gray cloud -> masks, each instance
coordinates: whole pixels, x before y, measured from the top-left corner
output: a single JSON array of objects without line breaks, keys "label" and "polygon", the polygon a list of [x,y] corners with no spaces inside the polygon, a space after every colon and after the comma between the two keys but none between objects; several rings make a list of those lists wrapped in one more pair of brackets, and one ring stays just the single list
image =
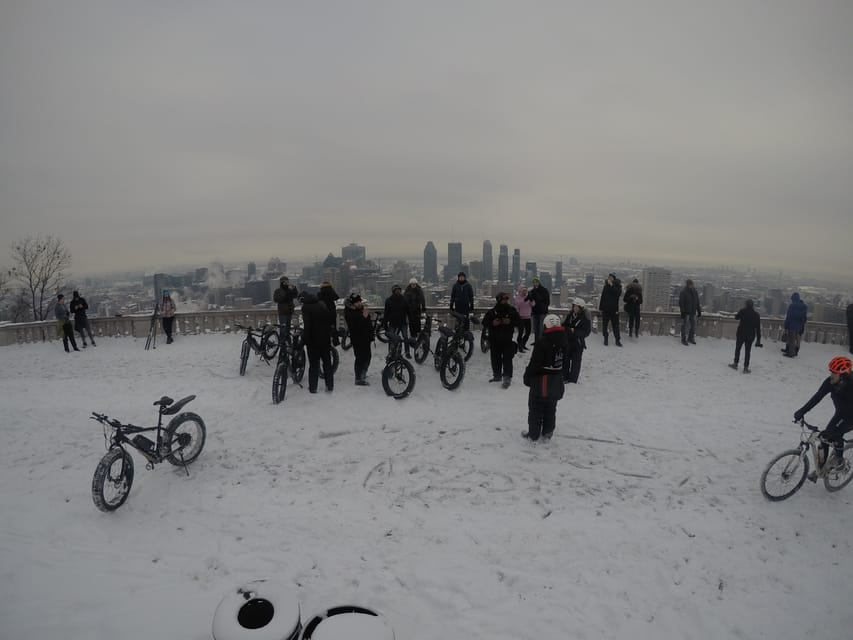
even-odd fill
[{"label": "gray cloud", "polygon": [[853,235],[853,129],[848,125],[853,106],[853,5],[844,2],[596,3],[533,2],[399,3],[120,3],[55,1],[0,5],[0,234],[9,241],[25,233],[60,233],[73,253],[75,271],[98,271],[126,266],[158,268],[183,255],[197,261],[323,255],[355,239],[376,256],[419,252],[426,241],[462,240],[473,256],[483,238],[520,247],[525,254],[613,255],[656,261],[681,259],[822,271],[853,271],[848,242]]}]

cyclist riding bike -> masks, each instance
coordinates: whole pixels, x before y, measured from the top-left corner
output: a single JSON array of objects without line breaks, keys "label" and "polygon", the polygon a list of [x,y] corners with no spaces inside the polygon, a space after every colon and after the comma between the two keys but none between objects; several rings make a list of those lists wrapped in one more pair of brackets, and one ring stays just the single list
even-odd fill
[{"label": "cyclist riding bike", "polygon": [[843,458],[844,448],[844,434],[853,429],[853,383],[851,383],[851,371],[853,364],[849,358],[842,356],[832,358],[828,364],[830,375],[823,382],[813,397],[794,414],[795,421],[799,421],[829,393],[835,406],[835,412],[824,430],[820,433],[821,441],[819,458],[822,464],[826,460],[830,442],[833,446],[835,466],[842,466],[846,463]]}]

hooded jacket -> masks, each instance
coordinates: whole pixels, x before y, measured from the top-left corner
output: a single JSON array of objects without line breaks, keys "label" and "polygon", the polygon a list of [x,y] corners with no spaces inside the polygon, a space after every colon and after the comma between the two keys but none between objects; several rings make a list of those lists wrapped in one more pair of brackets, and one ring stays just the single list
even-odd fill
[{"label": "hooded jacket", "polygon": [[799,294],[796,292],[791,295],[791,303],[788,307],[784,323],[784,329],[798,333],[802,333],[807,320],[807,306],[801,299]]},{"label": "hooded jacket", "polygon": [[569,313],[562,324],[565,329],[570,352],[571,351],[582,350],[586,347],[584,338],[588,337],[591,331],[591,322],[583,307],[577,316],[572,312]]},{"label": "hooded jacket", "polygon": [[374,331],[373,322],[369,314],[365,315],[363,309],[357,309],[348,298],[345,302],[344,316],[352,343],[356,345],[364,345],[368,344],[374,340]]},{"label": "hooded jacket", "polygon": [[523,378],[524,384],[530,387],[532,398],[556,401],[564,396],[563,363],[568,347],[565,329],[561,326],[545,329],[542,336],[534,345],[530,360],[525,370]]},{"label": "hooded jacket", "polygon": [[294,286],[289,284],[285,285],[283,284],[273,292],[273,299],[277,304],[277,311],[279,315],[290,315],[294,312],[295,306],[295,301],[298,296],[298,289]]},{"label": "hooded jacket", "polygon": [[426,310],[424,291],[418,284],[408,284],[403,294],[408,306],[408,313],[414,318],[420,318],[420,314]]},{"label": "hooded jacket", "polygon": [[641,284],[633,282],[626,287],[625,294],[623,298],[625,311],[629,312],[639,308],[643,302],[643,290]]},{"label": "hooded jacket", "polygon": [[532,305],[531,315],[544,315],[548,313],[550,304],[550,293],[541,283],[537,286],[534,286],[529,289],[528,294],[526,298]]},{"label": "hooded jacket", "polygon": [[619,313],[619,303],[622,291],[621,281],[617,278],[614,278],[613,283],[606,282],[602,290],[599,306],[599,310],[606,313]]},{"label": "hooded jacket", "polygon": [[491,309],[485,313],[482,320],[483,326],[488,327],[488,336],[489,344],[494,348],[500,349],[510,344],[514,343],[513,338],[516,328],[520,323],[520,318],[516,309],[508,303],[498,303]]},{"label": "hooded jacket", "polygon": [[760,344],[761,342],[761,328],[760,315],[753,309],[753,300],[747,300],[744,307],[735,314],[735,319],[739,320],[736,334],[738,339],[743,341],[750,342],[754,339]]},{"label": "hooded jacket", "polygon": [[309,347],[318,348],[329,347],[331,342],[331,333],[328,328],[335,317],[325,304],[318,299],[316,295],[309,293],[303,295],[302,315],[304,326],[304,343]]},{"label": "hooded jacket", "polygon": [[450,303],[450,309],[466,316],[473,311],[474,305],[474,294],[472,285],[467,280],[463,281],[457,280],[452,287]]},{"label": "hooded jacket", "polygon": [[695,286],[686,286],[681,291],[679,295],[679,307],[682,317],[696,315],[701,315],[701,309],[698,292]]}]

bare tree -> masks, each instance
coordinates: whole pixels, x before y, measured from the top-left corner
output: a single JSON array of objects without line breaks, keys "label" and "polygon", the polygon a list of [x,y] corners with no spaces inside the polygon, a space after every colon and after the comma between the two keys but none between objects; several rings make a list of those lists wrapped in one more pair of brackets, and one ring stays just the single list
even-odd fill
[{"label": "bare tree", "polygon": [[28,295],[34,321],[46,319],[51,308],[49,302],[63,281],[65,270],[71,265],[71,257],[60,238],[50,235],[44,236],[28,236],[12,245],[12,258],[14,265],[9,273],[10,277],[21,284]]}]

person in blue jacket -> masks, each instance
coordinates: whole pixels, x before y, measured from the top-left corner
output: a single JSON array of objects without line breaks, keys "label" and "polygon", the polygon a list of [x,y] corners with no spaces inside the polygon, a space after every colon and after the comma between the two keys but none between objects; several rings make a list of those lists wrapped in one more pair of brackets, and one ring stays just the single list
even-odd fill
[{"label": "person in blue jacket", "polygon": [[796,357],[799,351],[801,338],[807,319],[807,306],[801,299],[799,293],[795,292],[791,295],[791,303],[788,307],[784,324],[786,346],[782,351],[786,357]]}]

